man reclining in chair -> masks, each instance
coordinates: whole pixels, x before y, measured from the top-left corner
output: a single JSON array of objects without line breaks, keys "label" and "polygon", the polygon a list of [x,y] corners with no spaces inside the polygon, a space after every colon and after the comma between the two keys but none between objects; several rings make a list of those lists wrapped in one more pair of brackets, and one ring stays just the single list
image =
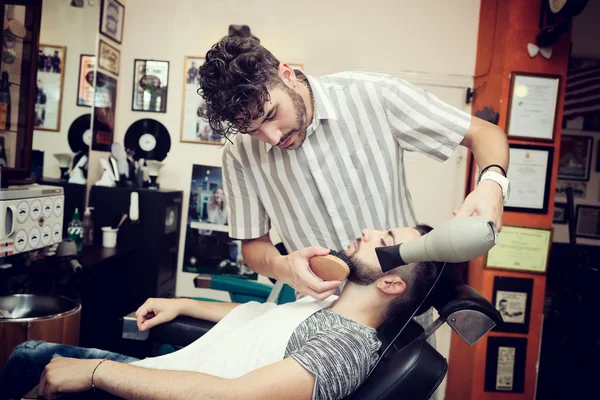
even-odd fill
[{"label": "man reclining in chair", "polygon": [[149,399],[303,399],[343,399],[352,393],[366,378],[377,360],[381,344],[376,329],[385,321],[396,316],[410,316],[427,293],[442,268],[438,263],[419,263],[396,268],[386,273],[381,271],[374,248],[414,240],[431,230],[429,226],[420,225],[414,228],[397,228],[386,231],[364,230],[361,237],[345,251],[356,266],[341,294],[319,302],[309,297],[284,305],[252,303],[239,304],[197,301],[189,299],[149,299],[137,310],[138,328],[143,331],[182,315],[218,322],[209,332],[185,348],[167,355],[139,360],[114,353],[35,341],[25,342],[14,349],[0,378],[0,398],[21,395],[38,384],[38,393],[50,399],[59,394],[96,390],[110,393],[122,398]]}]

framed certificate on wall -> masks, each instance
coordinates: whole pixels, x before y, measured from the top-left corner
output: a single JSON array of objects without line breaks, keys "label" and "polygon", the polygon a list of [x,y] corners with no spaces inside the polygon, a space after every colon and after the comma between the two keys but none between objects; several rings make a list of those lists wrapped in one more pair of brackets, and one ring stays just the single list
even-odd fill
[{"label": "framed certificate on wall", "polygon": [[510,195],[508,201],[504,204],[504,209],[510,211],[545,214],[548,212],[548,206],[550,190],[553,155],[553,148],[548,146],[539,146],[516,144],[510,144],[510,161],[507,176],[510,182]]},{"label": "framed certificate on wall", "polygon": [[518,72],[513,72],[508,111],[506,132],[509,137],[518,138],[524,138],[530,140],[553,141],[560,82],[560,75],[547,75]]},{"label": "framed certificate on wall", "polygon": [[510,226],[503,226],[502,231],[498,236],[498,243],[487,253],[486,268],[501,269],[534,273],[544,273],[546,272],[552,239],[552,230],[526,227]]}]

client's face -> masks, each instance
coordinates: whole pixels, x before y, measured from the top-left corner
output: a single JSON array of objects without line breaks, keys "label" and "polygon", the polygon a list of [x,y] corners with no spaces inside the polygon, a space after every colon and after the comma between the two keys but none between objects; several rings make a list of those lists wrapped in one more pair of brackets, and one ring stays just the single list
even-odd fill
[{"label": "client's face", "polygon": [[343,252],[352,259],[356,267],[354,271],[349,275],[348,280],[355,283],[367,285],[372,283],[384,275],[379,264],[375,249],[379,247],[396,245],[420,238],[420,232],[413,228],[394,228],[384,231],[366,229],[362,231],[362,235]]}]

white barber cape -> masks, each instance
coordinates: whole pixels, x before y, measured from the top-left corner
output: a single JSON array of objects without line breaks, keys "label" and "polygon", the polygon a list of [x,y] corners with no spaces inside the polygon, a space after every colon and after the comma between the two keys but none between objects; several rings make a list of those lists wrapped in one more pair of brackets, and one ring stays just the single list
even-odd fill
[{"label": "white barber cape", "polygon": [[283,360],[288,342],[293,332],[300,324],[314,313],[329,306],[338,298],[334,295],[323,301],[319,302],[308,296],[294,302],[283,304],[249,302],[236,307],[208,332],[197,340],[179,351],[158,357],[147,358],[130,364],[155,369],[195,371],[225,378],[235,378],[262,367]]}]

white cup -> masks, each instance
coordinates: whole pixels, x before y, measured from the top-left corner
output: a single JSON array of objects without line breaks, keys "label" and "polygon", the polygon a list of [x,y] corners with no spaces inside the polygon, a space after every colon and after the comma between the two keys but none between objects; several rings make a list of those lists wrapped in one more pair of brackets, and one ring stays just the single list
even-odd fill
[{"label": "white cup", "polygon": [[116,247],[117,239],[117,235],[118,229],[114,229],[109,226],[105,226],[107,227],[102,227],[102,233],[103,231],[102,239],[103,247],[108,248],[112,248]]}]

